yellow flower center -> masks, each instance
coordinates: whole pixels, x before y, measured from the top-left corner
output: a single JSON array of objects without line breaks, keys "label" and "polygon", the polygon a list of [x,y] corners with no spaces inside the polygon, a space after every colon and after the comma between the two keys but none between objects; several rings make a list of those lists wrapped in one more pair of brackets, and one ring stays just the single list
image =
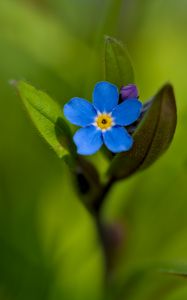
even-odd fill
[{"label": "yellow flower center", "polygon": [[105,130],[109,129],[113,124],[113,120],[110,114],[109,114],[103,113],[105,114],[101,114],[97,116],[96,120],[96,124],[100,129]]}]

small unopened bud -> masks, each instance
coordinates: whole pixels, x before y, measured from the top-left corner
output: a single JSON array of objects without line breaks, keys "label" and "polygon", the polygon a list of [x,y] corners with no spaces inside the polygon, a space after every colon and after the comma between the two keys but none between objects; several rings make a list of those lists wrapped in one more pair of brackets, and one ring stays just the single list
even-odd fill
[{"label": "small unopened bud", "polygon": [[120,92],[122,101],[128,99],[134,98],[138,98],[139,94],[138,95],[138,90],[136,86],[137,85],[132,84],[128,84],[130,85],[124,86],[122,87]]}]

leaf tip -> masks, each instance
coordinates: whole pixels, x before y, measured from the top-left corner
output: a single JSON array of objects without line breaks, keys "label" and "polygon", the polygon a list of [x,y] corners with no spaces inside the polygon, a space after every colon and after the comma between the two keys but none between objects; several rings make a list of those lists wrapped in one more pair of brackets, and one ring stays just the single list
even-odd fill
[{"label": "leaf tip", "polygon": [[10,85],[14,87],[17,87],[19,81],[14,79],[11,79],[8,81],[9,85]]},{"label": "leaf tip", "polygon": [[112,37],[108,35],[104,35],[104,39],[106,42],[111,41],[112,41],[113,38]]},{"label": "leaf tip", "polygon": [[117,45],[123,48],[124,48],[124,46],[122,42],[113,37],[106,35],[104,36],[105,42],[106,44],[110,44]]},{"label": "leaf tip", "polygon": [[174,94],[174,90],[173,86],[170,82],[166,82],[161,89],[161,91],[168,92],[166,93]]}]

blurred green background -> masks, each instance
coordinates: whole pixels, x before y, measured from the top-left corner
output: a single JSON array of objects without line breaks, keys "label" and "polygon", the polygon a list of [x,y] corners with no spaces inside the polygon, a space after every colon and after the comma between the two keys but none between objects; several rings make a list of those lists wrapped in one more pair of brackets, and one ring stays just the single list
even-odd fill
[{"label": "blurred green background", "polygon": [[103,34],[112,35],[121,40],[127,45],[134,63],[136,78],[142,102],[152,96],[163,83],[170,81],[174,86],[176,94],[178,110],[178,126],[174,141],[168,152],[151,168],[115,186],[108,197],[103,213],[106,220],[110,222],[115,221],[125,224],[126,232],[126,240],[120,256],[120,263],[116,273],[115,287],[111,287],[111,295],[116,288],[119,295],[114,300],[152,300],[156,299],[187,300],[187,283],[185,279],[154,272],[145,272],[146,266],[168,262],[187,264],[187,95],[186,73],[187,67],[187,0],[150,1],[144,0],[0,0],[0,7],[0,237],[0,300],[37,300],[41,299],[62,300],[100,300],[108,298],[104,290],[104,270],[102,252],[93,220],[80,202],[71,186],[68,170],[41,138],[27,116],[20,100],[8,82],[13,79],[26,79],[38,88],[47,92],[62,105],[73,96],[91,97],[92,88],[96,82],[103,79]]}]

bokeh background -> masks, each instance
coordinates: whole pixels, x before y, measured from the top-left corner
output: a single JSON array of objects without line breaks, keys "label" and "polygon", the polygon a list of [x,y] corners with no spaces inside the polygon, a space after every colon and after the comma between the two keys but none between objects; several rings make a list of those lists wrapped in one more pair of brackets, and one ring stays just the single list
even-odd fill
[{"label": "bokeh background", "polygon": [[[184,266],[187,262],[187,80],[187,0],[150,1],[144,0],[0,0],[0,7],[0,300],[80,300],[99,300],[108,299],[104,289],[104,269],[102,252],[93,220],[80,202],[72,186],[67,168],[41,138],[27,116],[20,100],[9,83],[11,79],[25,79],[37,87],[47,92],[62,105],[73,96],[91,97],[92,88],[96,82],[103,79],[103,58],[104,34],[115,36],[127,45],[133,61],[136,72],[136,79],[142,101],[150,98],[162,84],[168,81],[174,85],[178,109],[178,126],[174,140],[168,152],[149,169],[115,186],[108,197],[103,213],[107,222],[120,222],[126,225],[126,238],[116,275],[115,287],[109,287],[111,298],[117,300],[155,300],[187,300],[187,279],[156,272],[147,272],[150,266],[174,263]],[[111,296],[116,289],[118,297]]]}]

